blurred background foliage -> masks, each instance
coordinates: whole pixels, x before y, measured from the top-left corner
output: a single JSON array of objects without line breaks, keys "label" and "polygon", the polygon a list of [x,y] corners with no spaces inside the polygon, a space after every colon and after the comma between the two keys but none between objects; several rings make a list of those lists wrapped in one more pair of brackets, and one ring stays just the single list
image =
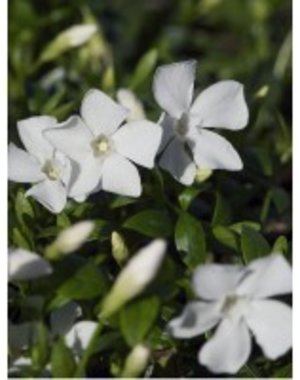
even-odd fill
[{"label": "blurred background foliage", "polygon": [[[30,199],[24,198],[24,185],[9,184],[9,244],[42,252],[60,230],[81,219],[94,219],[97,223],[97,229],[84,251],[56,264],[57,273],[51,280],[40,280],[21,290],[21,296],[11,300],[10,318],[15,323],[37,317],[46,324],[47,313],[65,298],[80,299],[89,318],[94,318],[93,310],[118,271],[118,266],[111,252],[110,238],[112,230],[121,233],[131,254],[139,247],[154,237],[168,237],[170,253],[162,273],[148,293],[160,299],[150,332],[142,334],[153,349],[152,363],[148,368],[148,376],[191,377],[211,376],[196,361],[198,347],[204,338],[178,342],[163,334],[166,321],[179,312],[186,300],[192,297],[189,281],[190,274],[194,267],[203,261],[245,262],[270,252],[272,247],[290,257],[291,223],[291,153],[292,149],[291,70],[291,0],[153,0],[141,1],[119,0],[35,0],[9,0],[9,140],[18,141],[15,122],[32,115],[47,114],[55,116],[61,121],[78,110],[83,95],[91,87],[98,88],[114,96],[119,88],[130,88],[142,100],[149,120],[157,120],[160,114],[151,90],[153,72],[158,65],[192,58],[198,61],[196,88],[197,92],[220,79],[234,79],[243,82],[250,111],[250,123],[245,130],[226,134],[241,154],[245,167],[240,173],[216,172],[208,179],[186,189],[158,169],[143,173],[144,192],[142,197],[138,200],[101,193],[91,197],[83,204],[68,203],[66,211],[55,217]],[[126,353],[129,338],[115,320],[107,327],[117,334],[117,344],[108,342],[101,357],[100,368],[94,359],[87,374],[101,376],[117,375]],[[91,261],[98,266],[103,285],[97,294],[59,294],[64,280],[72,281],[74,270],[83,263],[89,266]],[[274,363],[264,360],[257,348],[250,364],[242,369],[238,376],[255,377],[290,377],[290,354]],[[51,44],[59,34],[74,24],[96,23],[98,30],[88,42],[79,47],[51,51]],[[45,307],[35,315],[21,308],[27,293],[44,295]]]}]

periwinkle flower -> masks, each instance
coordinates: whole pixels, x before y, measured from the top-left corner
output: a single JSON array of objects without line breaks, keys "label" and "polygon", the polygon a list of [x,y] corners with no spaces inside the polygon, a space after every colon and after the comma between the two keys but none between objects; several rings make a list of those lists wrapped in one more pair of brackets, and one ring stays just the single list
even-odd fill
[{"label": "periwinkle flower", "polygon": [[196,174],[197,166],[201,169],[210,169],[241,170],[243,165],[239,155],[230,143],[223,137],[208,129],[213,128],[223,128],[231,130],[238,130],[244,128],[248,121],[248,109],[244,98],[243,87],[240,83],[232,80],[221,81],[209,87],[198,95],[193,102],[194,83],[196,62],[193,60],[160,66],[156,71],[153,84],[153,91],[156,101],[165,112],[161,115],[160,123],[163,128],[163,136],[160,151],[163,151],[159,163],[161,167],[170,172],[172,176],[184,185],[189,185],[193,183]]},{"label": "periwinkle flower", "polygon": [[185,308],[180,316],[172,320],[168,325],[168,329],[175,338],[191,338],[201,334],[217,326],[213,335],[200,349],[198,359],[200,363],[206,366],[212,373],[236,373],[247,361],[251,352],[251,332],[267,358],[276,359],[287,352],[292,346],[292,310],[290,306],[271,297],[290,293],[292,289],[292,275],[290,266],[281,254],[274,254],[255,260],[245,267],[232,265],[210,264],[198,267],[194,273],[193,282],[194,291],[200,300],[189,303]]},{"label": "periwinkle flower", "polygon": [[140,176],[136,167],[132,162],[147,168],[152,168],[154,164],[154,159],[161,141],[162,130],[160,126],[147,120],[142,120],[128,123],[120,127],[128,114],[127,110],[115,102],[102,92],[94,89],[89,91],[83,99],[81,107],[81,116],[72,116],[58,128],[46,131],[45,136],[53,145],[77,163],[79,168],[79,174],[70,191],[71,196],[82,196],[96,191],[100,189],[118,194],[136,197],[140,195],[142,190]]},{"label": "periwinkle flower", "polygon": [[57,119],[47,116],[36,116],[18,122],[17,127],[20,138],[27,151],[19,148],[14,144],[10,142],[8,153],[8,177],[11,181],[23,183],[31,183],[34,185],[24,194],[34,198],[52,213],[58,213],[62,211],[67,201],[67,197],[68,187],[72,177],[72,167],[69,159],[62,153],[54,149],[52,145],[44,138],[43,133],[46,129],[57,127]]}]

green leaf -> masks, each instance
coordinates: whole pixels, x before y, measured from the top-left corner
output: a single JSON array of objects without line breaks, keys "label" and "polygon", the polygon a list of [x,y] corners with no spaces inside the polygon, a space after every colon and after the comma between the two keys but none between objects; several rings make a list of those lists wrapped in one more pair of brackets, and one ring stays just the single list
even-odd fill
[{"label": "green leaf", "polygon": [[76,368],[76,364],[71,350],[66,346],[62,338],[60,338],[55,343],[52,350],[51,359],[51,365],[52,375],[56,378],[71,378]]},{"label": "green leaf", "polygon": [[288,193],[283,189],[279,187],[278,187],[271,189],[271,196],[276,208],[279,214],[280,213],[281,214],[288,210],[290,206],[290,197]]},{"label": "green leaf", "polygon": [[104,293],[107,289],[107,283],[106,278],[102,272],[96,267],[94,263],[90,262],[75,272],[73,276],[66,281],[59,287],[58,292],[58,297],[63,297],[67,299],[88,299],[96,297]]},{"label": "green leaf", "polygon": [[178,197],[180,205],[183,210],[187,210],[191,203],[198,195],[201,191],[199,188],[187,187]]},{"label": "green leaf", "polygon": [[240,251],[240,244],[239,239],[236,232],[232,231],[230,228],[222,226],[215,226],[213,229],[213,234],[216,239],[222,244],[238,252]]},{"label": "green leaf", "polygon": [[134,73],[130,82],[130,87],[131,89],[135,89],[138,87],[147,79],[154,69],[155,66],[158,58],[158,54],[156,49],[151,49],[153,50],[148,51],[140,60],[138,63]]},{"label": "green leaf", "polygon": [[241,222],[240,222],[230,225],[230,229],[240,234],[242,233],[242,230],[243,226],[246,226],[254,230],[259,231],[260,231],[261,227],[260,224],[252,221],[243,221]]},{"label": "green leaf", "polygon": [[180,215],[175,228],[175,242],[177,250],[185,252],[183,260],[190,269],[194,269],[198,264],[205,262],[206,246],[205,239],[205,235],[201,223],[191,215],[183,211]]},{"label": "green leaf", "polygon": [[138,202],[137,201],[137,200],[131,197],[121,196],[117,196],[117,197],[113,199],[113,200],[110,204],[110,208],[113,209],[119,208],[130,204]]},{"label": "green leaf", "polygon": [[30,202],[23,192],[23,190],[19,190],[16,196],[15,203],[15,207],[16,215],[18,220],[21,225],[25,223],[26,222],[25,217],[26,219],[26,216],[30,218],[34,218],[34,212]]},{"label": "green leaf", "polygon": [[272,251],[275,252],[280,252],[284,254],[288,254],[289,250],[289,245],[287,240],[285,236],[279,236],[276,240],[273,246]]},{"label": "green leaf", "polygon": [[20,230],[16,227],[14,228],[13,229],[12,234],[13,244],[14,246],[26,249],[31,250],[32,248],[30,244],[26,238],[24,236]]},{"label": "green leaf", "polygon": [[228,204],[224,198],[221,193],[217,192],[216,195],[216,201],[213,215],[212,220],[212,224],[213,226],[218,225],[227,225],[230,223],[231,219],[231,213]]},{"label": "green leaf", "polygon": [[130,346],[134,346],[139,343],[142,342],[154,323],[157,317],[159,310],[160,303],[158,298],[153,296],[153,297],[144,298],[128,304],[125,308],[121,310],[120,317],[120,325],[121,331],[126,341]]},{"label": "green leaf", "polygon": [[123,223],[123,227],[129,229],[136,231],[147,236],[154,237],[169,237],[172,233],[173,227],[171,221],[169,217],[165,212],[157,210],[145,210],[129,218]]},{"label": "green leaf", "polygon": [[271,249],[269,244],[265,238],[258,232],[253,229],[243,225],[241,239],[241,246],[244,259],[246,263],[252,260],[266,255],[270,253]]},{"label": "green leaf", "polygon": [[32,349],[31,355],[32,359],[32,363],[34,367],[40,370],[43,369],[46,364],[48,360],[49,349],[48,342],[49,342],[48,331],[45,325],[41,322],[40,321],[37,325],[35,343]]}]

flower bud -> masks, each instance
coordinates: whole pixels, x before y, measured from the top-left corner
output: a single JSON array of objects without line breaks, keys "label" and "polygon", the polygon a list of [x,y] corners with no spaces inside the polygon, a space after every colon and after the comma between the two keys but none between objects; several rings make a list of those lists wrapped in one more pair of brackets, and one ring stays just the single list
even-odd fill
[{"label": "flower bud", "polygon": [[91,221],[84,221],[77,223],[70,227],[64,230],[59,234],[57,238],[51,245],[47,247],[46,252],[46,256],[51,259],[57,258],[62,254],[67,254],[79,249],[88,238],[92,232],[95,226],[95,223]]},{"label": "flower bud", "polygon": [[97,26],[94,24],[79,24],[71,27],[62,32],[48,45],[42,53],[40,60],[42,62],[50,61],[54,59],[61,54],[70,49],[81,46],[89,40],[97,30]]},{"label": "flower bud", "polygon": [[139,376],[145,369],[147,365],[150,356],[150,352],[149,348],[144,345],[140,344],[136,346],[135,346],[131,352],[129,354],[126,359],[123,371],[121,375],[123,377],[129,378],[130,377],[134,378]]},{"label": "flower bud", "polygon": [[110,292],[104,300],[100,317],[105,318],[109,316],[115,312],[131,299],[140,294],[153,279],[157,273],[165,254],[166,244],[163,240],[158,239],[141,249],[126,265],[117,278]]},{"label": "flower bud", "polygon": [[133,121],[138,120],[145,119],[145,114],[143,106],[141,102],[135,95],[133,92],[127,89],[119,89],[116,95],[117,99],[117,100],[121,105],[129,110],[129,113],[127,117],[127,121]]},{"label": "flower bud", "polygon": [[112,254],[115,259],[120,266],[122,266],[125,261],[127,260],[129,253],[128,249],[123,238],[118,232],[114,231],[111,236],[112,252]]},{"label": "flower bud", "polygon": [[205,182],[212,174],[212,170],[210,169],[202,169],[198,168],[196,172],[196,174],[195,181],[199,183]]}]

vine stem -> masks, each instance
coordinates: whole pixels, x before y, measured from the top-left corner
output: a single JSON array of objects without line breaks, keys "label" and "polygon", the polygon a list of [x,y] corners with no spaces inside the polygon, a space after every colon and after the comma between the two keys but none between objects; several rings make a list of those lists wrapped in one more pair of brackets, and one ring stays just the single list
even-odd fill
[{"label": "vine stem", "polygon": [[74,374],[75,379],[76,378],[80,378],[82,377],[89,360],[94,351],[95,345],[97,341],[98,337],[101,333],[104,326],[102,322],[100,320],[98,324],[98,325],[92,336],[92,337],[78,364],[77,368]]}]

